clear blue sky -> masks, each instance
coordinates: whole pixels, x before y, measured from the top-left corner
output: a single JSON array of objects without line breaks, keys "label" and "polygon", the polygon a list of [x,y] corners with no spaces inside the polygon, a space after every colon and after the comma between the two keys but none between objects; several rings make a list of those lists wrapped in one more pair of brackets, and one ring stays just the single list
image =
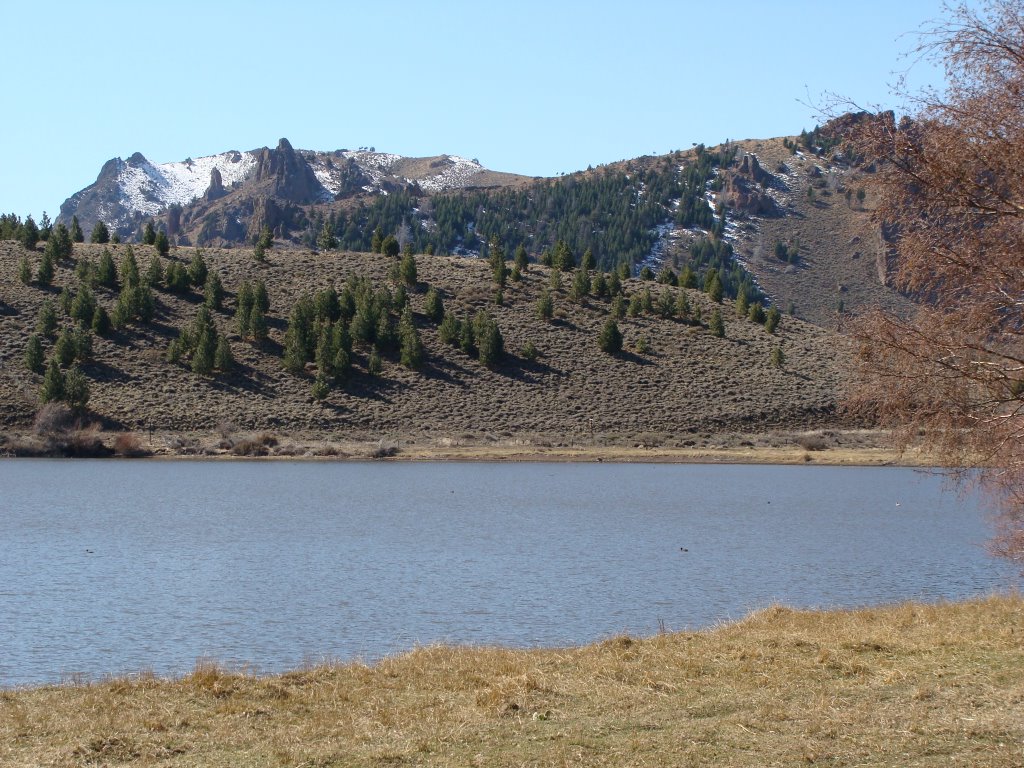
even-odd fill
[{"label": "clear blue sky", "polygon": [[[890,90],[922,23],[941,16],[941,0],[864,0],[858,3],[735,0],[729,3],[633,0],[629,2],[432,2],[360,1],[229,2],[182,0],[168,3],[72,2],[10,3],[3,12],[5,31],[0,60],[9,93],[0,127],[0,212],[55,216],[62,200],[93,181],[105,160],[139,151],[155,163],[271,145],[286,136],[296,148],[324,150],[364,146],[414,156],[448,153],[476,158],[489,168],[532,175],[553,175],[623,158],[733,139],[787,135],[815,125],[815,111],[802,103],[836,91],[864,104],[896,107]],[[939,82],[934,70],[918,65],[911,72],[915,82]]]}]

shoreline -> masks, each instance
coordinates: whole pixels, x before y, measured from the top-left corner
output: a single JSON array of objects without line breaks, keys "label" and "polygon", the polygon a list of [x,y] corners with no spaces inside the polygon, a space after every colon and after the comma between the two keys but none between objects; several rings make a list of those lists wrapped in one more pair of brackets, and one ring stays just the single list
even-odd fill
[{"label": "shoreline", "polygon": [[939,461],[920,446],[898,451],[885,432],[866,430],[819,430],[803,433],[786,433],[709,435],[699,444],[656,445],[571,441],[566,444],[538,438],[466,439],[415,436],[376,439],[340,439],[319,434],[273,435],[267,432],[221,436],[214,432],[155,432],[151,434],[85,430],[61,435],[20,433],[0,434],[0,458],[72,459],[76,458],[202,461],[206,460],[443,462],[665,464],[742,464],[877,467],[942,467]]}]

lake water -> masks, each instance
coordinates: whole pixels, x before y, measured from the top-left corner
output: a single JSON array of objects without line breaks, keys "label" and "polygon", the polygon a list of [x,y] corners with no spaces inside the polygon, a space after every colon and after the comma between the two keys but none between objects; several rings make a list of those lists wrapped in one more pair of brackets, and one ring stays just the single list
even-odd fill
[{"label": "lake water", "polygon": [[956,599],[1010,589],[1017,571],[983,550],[990,533],[978,499],[944,492],[942,478],[910,469],[696,465],[45,461],[0,461],[0,687],[150,670],[162,675],[187,673],[201,657],[268,673],[326,659],[367,659],[435,642],[523,646],[580,644],[624,632],[640,634],[713,625],[776,602],[805,607],[853,606],[904,600]]}]

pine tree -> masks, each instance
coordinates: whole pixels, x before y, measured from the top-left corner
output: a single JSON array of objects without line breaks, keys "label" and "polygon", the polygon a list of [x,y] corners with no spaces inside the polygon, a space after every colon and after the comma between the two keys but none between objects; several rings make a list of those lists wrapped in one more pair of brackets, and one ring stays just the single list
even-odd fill
[{"label": "pine tree", "polygon": [[58,305],[65,316],[70,316],[71,312],[71,308],[73,301],[73,296],[70,290],[67,286],[64,286],[58,296]]},{"label": "pine tree", "polygon": [[34,250],[40,238],[40,232],[33,218],[30,214],[26,219],[21,228],[18,239],[23,247],[27,250]]},{"label": "pine tree", "polygon": [[473,320],[473,336],[477,348],[479,361],[484,365],[490,367],[499,361],[504,352],[503,339],[497,324],[484,309],[479,309]]},{"label": "pine tree", "polygon": [[97,304],[95,296],[86,284],[80,285],[80,287],[72,303],[70,310],[71,317],[77,321],[83,327],[87,327],[91,324]]},{"label": "pine tree", "polygon": [[583,303],[585,299],[590,293],[591,283],[588,271],[581,267],[575,272],[569,296],[570,300],[576,303]]},{"label": "pine tree", "polygon": [[381,243],[381,253],[389,257],[393,258],[398,256],[400,252],[400,246],[398,240],[392,235],[387,235]]},{"label": "pine tree", "polygon": [[717,304],[721,304],[723,297],[723,287],[716,271],[712,271],[712,277],[708,283],[706,290],[710,299]]},{"label": "pine tree", "polygon": [[709,322],[709,331],[715,336],[721,338],[725,337],[725,327],[721,312],[717,307],[713,313]]},{"label": "pine tree", "polygon": [[744,290],[739,291],[735,301],[735,308],[736,314],[740,317],[746,317],[748,313],[749,307],[747,296]]},{"label": "pine tree", "polygon": [[254,341],[258,342],[262,342],[266,340],[268,336],[268,327],[265,315],[258,305],[254,305],[251,311],[249,331]]},{"label": "pine tree", "polygon": [[514,256],[514,265],[519,269],[521,273],[527,273],[529,266],[529,259],[525,248],[521,243],[516,249]]},{"label": "pine tree", "polygon": [[265,224],[256,240],[254,248],[254,257],[257,261],[262,263],[265,259],[265,255],[267,250],[273,247],[274,238],[271,229]]},{"label": "pine tree", "polygon": [[596,262],[592,250],[587,248],[582,258],[580,267],[584,270],[594,270],[596,267]]},{"label": "pine tree", "polygon": [[44,364],[44,353],[42,343],[39,335],[34,333],[29,337],[24,356],[24,362],[27,369],[32,372],[37,373],[42,373]]},{"label": "pine tree", "polygon": [[163,284],[165,272],[163,262],[158,253],[154,254],[149,263],[146,275],[146,282],[150,287],[158,288]]},{"label": "pine tree", "polygon": [[99,285],[112,289],[117,287],[117,272],[111,252],[104,247],[99,259],[96,270],[96,280]]},{"label": "pine tree", "polygon": [[625,316],[626,310],[626,305],[624,297],[621,293],[614,295],[612,300],[610,312],[612,317],[615,319],[621,319]]},{"label": "pine tree", "polygon": [[546,321],[550,321],[553,316],[553,310],[554,306],[551,292],[547,288],[543,288],[540,296],[537,301],[537,314],[539,318]]},{"label": "pine tree", "polygon": [[313,329],[313,322],[315,312],[312,301],[307,297],[302,297],[296,302],[289,316],[289,324],[285,335],[284,366],[290,373],[297,374],[302,372],[306,363],[314,357],[316,340]]},{"label": "pine tree", "polygon": [[602,298],[607,296],[608,291],[606,278],[603,272],[598,272],[592,282],[591,290],[593,295],[598,298]]},{"label": "pine tree", "polygon": [[110,236],[109,230],[105,223],[100,219],[92,228],[90,236],[90,242],[94,244],[104,244],[109,242]]},{"label": "pine tree", "polygon": [[770,354],[770,362],[771,366],[780,369],[784,367],[785,363],[785,355],[781,347],[782,346],[774,346]]},{"label": "pine tree", "polygon": [[234,317],[237,331],[240,337],[245,338],[249,336],[251,329],[251,316],[254,305],[254,298],[251,284],[247,281],[243,281],[237,293],[236,302],[236,309]]},{"label": "pine tree", "polygon": [[207,328],[200,333],[197,339],[195,349],[192,354],[191,367],[192,371],[198,375],[208,375],[212,370],[214,365],[217,346],[216,331]]},{"label": "pine tree", "polygon": [[404,254],[400,263],[399,270],[400,279],[406,285],[411,287],[416,285],[417,281],[417,264],[415,258],[411,251]]},{"label": "pine tree", "polygon": [[84,235],[76,215],[74,217],[73,215],[69,234],[72,242],[75,243],[80,243],[84,242]]},{"label": "pine tree", "polygon": [[313,398],[318,401],[322,401],[328,397],[331,389],[328,374],[321,370],[318,371],[311,389],[311,393]]},{"label": "pine tree", "polygon": [[751,322],[757,324],[762,324],[766,322],[766,315],[760,302],[756,302],[748,308],[747,319]]},{"label": "pine tree", "polygon": [[56,360],[59,365],[66,368],[75,358],[77,349],[76,348],[75,338],[69,329],[65,328],[58,337],[54,345],[52,359]]},{"label": "pine tree", "polygon": [[51,299],[47,298],[42,303],[37,320],[36,331],[43,336],[49,338],[53,338],[58,324],[56,309]]},{"label": "pine tree", "polygon": [[231,347],[226,337],[220,336],[216,347],[214,359],[214,366],[223,373],[227,373],[233,370],[235,361],[232,352]]},{"label": "pine tree", "polygon": [[224,292],[223,284],[217,271],[210,271],[205,282],[204,289],[204,303],[210,308],[217,311],[221,311],[223,302]]},{"label": "pine tree", "polygon": [[159,255],[165,257],[168,255],[170,248],[170,244],[168,236],[165,230],[160,229],[157,234],[154,243],[154,247]]},{"label": "pine tree", "polygon": [[317,249],[327,251],[336,249],[339,244],[334,232],[334,228],[329,221],[325,220],[323,226],[320,231],[317,238]]},{"label": "pine tree", "polygon": [[105,308],[101,305],[97,304],[91,322],[91,329],[96,335],[105,336],[109,333],[111,326],[111,320]]},{"label": "pine tree", "polygon": [[164,280],[167,290],[173,293],[183,293],[188,291],[191,281],[187,269],[181,264],[173,260],[166,268],[164,276]]},{"label": "pine tree", "polygon": [[54,259],[48,246],[44,253],[36,274],[37,281],[40,285],[45,287],[51,285],[53,281],[55,272]]},{"label": "pine tree", "polygon": [[58,223],[47,241],[47,246],[46,250],[50,252],[54,261],[60,261],[67,258],[71,255],[73,248],[73,244],[71,236],[66,226],[62,223]]},{"label": "pine tree", "polygon": [[621,279],[617,271],[613,270],[609,275],[607,284],[608,288],[608,295],[613,297],[621,295],[623,291]]},{"label": "pine tree", "polygon": [[196,250],[188,268],[188,276],[192,286],[197,288],[205,285],[209,270],[204,258],[202,250]]},{"label": "pine tree", "polygon": [[261,312],[265,314],[270,311],[270,302],[265,283],[261,280],[257,280],[253,287],[254,305],[259,308]]},{"label": "pine tree", "polygon": [[133,249],[128,245],[121,260],[119,271],[119,276],[121,285],[126,288],[132,288],[138,286],[141,282],[138,264]]},{"label": "pine tree", "polygon": [[399,326],[400,350],[400,360],[401,364],[412,370],[418,370],[422,365],[424,352],[421,340],[413,320],[411,309],[407,306],[402,315]]},{"label": "pine tree", "polygon": [[146,222],[143,231],[142,242],[147,245],[154,245],[157,237],[156,231],[152,220]]},{"label": "pine tree", "polygon": [[442,343],[454,346],[458,346],[461,333],[461,324],[457,317],[451,312],[446,312],[438,328],[439,339]]},{"label": "pine tree", "polygon": [[766,313],[765,326],[766,331],[770,334],[774,334],[779,324],[781,318],[781,314],[777,307],[773,305]]},{"label": "pine tree", "polygon": [[381,228],[377,227],[374,231],[371,238],[371,252],[376,253],[381,253],[382,251],[384,237]]},{"label": "pine tree", "polygon": [[44,403],[60,401],[64,398],[65,382],[64,375],[59,366],[55,358],[51,358],[45,372],[44,379],[40,391],[40,401]]},{"label": "pine tree", "polygon": [[44,210],[39,226],[39,238],[44,241],[48,240],[52,232],[52,222],[45,210]]},{"label": "pine tree", "polygon": [[371,351],[368,361],[368,372],[372,375],[378,375],[382,372],[383,366],[382,358],[380,353],[376,346],[374,346]]},{"label": "pine tree", "polygon": [[667,284],[660,294],[657,303],[657,313],[664,319],[671,319],[676,314],[676,300]]},{"label": "pine tree", "polygon": [[676,302],[676,314],[682,321],[687,321],[689,318],[691,310],[686,290],[680,290],[677,295]]},{"label": "pine tree", "polygon": [[443,319],[445,314],[443,301],[438,290],[432,286],[428,290],[425,297],[424,308],[425,314],[432,322],[437,323]]},{"label": "pine tree", "polygon": [[20,281],[25,285],[30,285],[32,280],[32,275],[31,268],[27,256],[22,256],[19,262],[18,275]]},{"label": "pine tree", "polygon": [[622,350],[623,341],[621,333],[615,320],[610,318],[605,324],[599,336],[598,345],[601,351],[614,355],[619,354]]}]

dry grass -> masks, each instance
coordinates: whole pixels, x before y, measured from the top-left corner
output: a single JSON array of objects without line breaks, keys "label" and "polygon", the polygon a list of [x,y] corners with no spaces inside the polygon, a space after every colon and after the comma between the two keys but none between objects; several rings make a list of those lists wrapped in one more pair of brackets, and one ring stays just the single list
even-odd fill
[{"label": "dry grass", "polygon": [[438,647],[419,650],[369,667],[356,664],[300,670],[277,677],[257,678],[201,663],[189,676],[170,682],[149,677],[0,693],[0,764],[11,767],[44,765],[291,766],[456,765],[503,766],[668,766],[691,765],[742,766],[1020,766],[1024,761],[1024,644],[1024,603],[1019,596],[940,606],[907,605],[848,612],[802,612],[776,607],[713,631],[662,635],[646,639],[618,638],[580,649],[524,651]]}]

